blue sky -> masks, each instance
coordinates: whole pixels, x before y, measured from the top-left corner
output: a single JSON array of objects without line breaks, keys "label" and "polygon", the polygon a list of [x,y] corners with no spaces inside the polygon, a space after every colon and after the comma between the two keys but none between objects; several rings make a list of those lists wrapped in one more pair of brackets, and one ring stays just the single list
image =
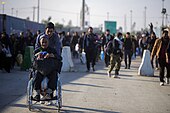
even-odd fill
[{"label": "blue sky", "polygon": [[[145,5],[147,7],[146,14],[147,15],[146,22],[147,26],[151,21],[156,26],[160,26],[162,23],[162,18],[161,12],[162,4],[162,0],[86,0],[86,4],[88,5],[90,13],[88,20],[90,20],[90,25],[94,27],[98,27],[99,25],[104,24],[104,20],[107,20],[109,14],[109,20],[117,21],[118,28],[120,26],[124,27],[125,16],[126,14],[126,18],[127,32],[130,28],[130,10],[132,10],[132,21],[137,23],[135,29],[140,29],[144,27],[144,9]],[[82,4],[82,0],[40,0],[40,20],[45,19],[47,19],[51,15],[53,23],[58,22],[67,25],[68,21],[72,20],[73,25],[80,25],[80,12]],[[39,0],[0,0],[5,2],[5,13],[12,16],[12,12],[11,8],[14,8],[13,12],[13,16],[16,16],[16,10],[18,10],[18,17],[24,18],[29,17],[32,21],[33,17],[33,6],[37,6],[37,1]],[[170,0],[165,0],[164,5],[167,10],[168,14],[170,15],[170,4]],[[0,13],[2,13],[2,5],[0,5]],[[36,11],[35,19],[37,20],[37,13]],[[168,16],[169,18],[169,22],[170,20],[170,16]]]}]

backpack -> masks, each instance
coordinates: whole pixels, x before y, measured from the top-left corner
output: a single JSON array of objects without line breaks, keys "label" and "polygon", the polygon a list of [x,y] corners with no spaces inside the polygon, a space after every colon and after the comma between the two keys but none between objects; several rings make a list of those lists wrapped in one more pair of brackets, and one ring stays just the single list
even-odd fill
[{"label": "backpack", "polygon": [[108,55],[110,55],[112,52],[112,41],[109,41],[104,49],[105,53]]}]

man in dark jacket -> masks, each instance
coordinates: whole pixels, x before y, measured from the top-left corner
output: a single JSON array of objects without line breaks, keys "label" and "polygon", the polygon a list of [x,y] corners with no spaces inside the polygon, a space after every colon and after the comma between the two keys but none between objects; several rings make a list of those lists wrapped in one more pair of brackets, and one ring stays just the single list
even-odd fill
[{"label": "man in dark jacket", "polygon": [[[130,69],[131,63],[131,59],[133,52],[133,45],[132,47],[133,43],[132,45],[132,40],[129,32],[126,33],[126,38],[125,36],[123,43],[124,41],[124,57],[125,65],[125,69],[128,69],[126,68]],[[128,58],[129,63],[127,65],[127,56]]]},{"label": "man in dark jacket", "polygon": [[55,49],[57,53],[58,56],[56,57],[59,59],[61,59],[61,55],[60,57],[61,53],[61,43],[57,33],[55,33],[54,24],[51,22],[49,22],[46,26],[45,32],[40,34],[40,36],[39,34],[36,40],[35,49],[39,48],[40,46],[40,39],[41,35],[45,35],[43,34],[48,35],[49,41],[49,45],[50,47]]},{"label": "man in dark jacket", "polygon": [[58,74],[59,72],[60,73],[62,65],[61,59],[62,61],[61,52],[61,43],[57,33],[55,32],[54,25],[52,22],[49,22],[46,26],[45,32],[40,34],[40,36],[39,34],[36,40],[35,46],[35,50],[41,47],[40,40],[43,35],[47,35],[48,39],[48,43],[49,47],[55,49],[56,51],[56,57],[58,60],[60,67],[59,65],[58,73],[57,73],[53,75],[56,75],[56,80],[55,78],[56,82],[58,78]]},{"label": "man in dark jacket", "polygon": [[159,63],[160,69],[159,75],[160,77],[160,86],[163,86],[165,81],[164,82],[165,67],[167,71],[166,78],[166,83],[169,84],[170,72],[170,37],[168,35],[168,29],[164,29],[166,30],[163,30],[162,38],[156,40],[151,54],[151,62],[153,62],[153,59],[156,54],[156,58],[157,57]]},{"label": "man in dark jacket", "polygon": [[[107,46],[110,40],[111,42],[112,40],[113,39],[111,33],[110,35],[110,31],[111,30],[107,29],[103,38],[104,48],[107,48]],[[110,59],[110,57],[106,52],[105,50],[105,57],[104,58],[106,67],[110,66],[109,65]]]},{"label": "man in dark jacket", "polygon": [[94,69],[96,58],[96,40],[94,32],[93,34],[93,29],[94,28],[90,27],[89,26],[88,31],[84,38],[83,45],[83,49],[86,54],[86,60],[87,72],[91,71],[90,70],[90,63],[92,63],[92,67],[93,71],[95,71],[95,67]]}]

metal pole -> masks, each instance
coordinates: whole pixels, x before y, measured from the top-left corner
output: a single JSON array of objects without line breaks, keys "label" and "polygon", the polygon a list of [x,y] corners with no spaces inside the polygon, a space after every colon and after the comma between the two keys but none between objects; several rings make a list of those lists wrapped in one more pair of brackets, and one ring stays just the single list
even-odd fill
[{"label": "metal pole", "polygon": [[33,10],[33,21],[35,21],[35,9],[36,7],[34,5]]},{"label": "metal pole", "polygon": [[79,13],[77,13],[77,28],[78,26],[78,21]]},{"label": "metal pole", "polygon": [[124,32],[126,33],[127,32],[127,28],[126,19],[126,14],[124,17]]},{"label": "metal pole", "polygon": [[2,2],[2,14],[4,14],[5,2]]},{"label": "metal pole", "polygon": [[146,11],[147,7],[145,5],[144,10],[144,29],[146,29]]},{"label": "metal pole", "polygon": [[18,10],[16,10],[16,18],[18,15]]},{"label": "metal pole", "polygon": [[131,28],[130,29],[132,33],[132,10],[130,10],[130,26]]},{"label": "metal pole", "polygon": [[[162,13],[162,27],[164,27],[164,13]],[[162,0],[162,11],[164,7],[164,1],[166,0]]]},{"label": "metal pole", "polygon": [[13,17],[13,12],[14,8],[11,8],[11,14]]},{"label": "metal pole", "polygon": [[107,12],[107,19],[109,22],[109,12]]},{"label": "metal pole", "polygon": [[39,24],[39,11],[40,13],[39,9],[40,11],[39,5],[40,7],[40,0],[38,0],[37,13],[37,21]]},{"label": "metal pole", "polygon": [[85,0],[83,0],[82,3],[82,29],[84,29],[85,19]]},{"label": "metal pole", "polygon": [[168,14],[166,14],[166,21],[165,25],[168,26]]}]

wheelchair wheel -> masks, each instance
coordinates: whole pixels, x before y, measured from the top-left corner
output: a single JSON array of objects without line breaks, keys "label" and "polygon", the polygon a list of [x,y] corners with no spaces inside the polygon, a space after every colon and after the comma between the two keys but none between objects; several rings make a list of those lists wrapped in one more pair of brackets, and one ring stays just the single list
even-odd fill
[{"label": "wheelchair wheel", "polygon": [[62,91],[61,84],[60,80],[58,80],[57,85],[57,101],[58,107],[57,105],[58,108],[58,110],[59,112],[62,107]]},{"label": "wheelchair wheel", "polygon": [[33,91],[33,78],[31,78],[28,83],[27,90],[27,102],[28,108],[31,112],[32,103],[32,99]]}]

